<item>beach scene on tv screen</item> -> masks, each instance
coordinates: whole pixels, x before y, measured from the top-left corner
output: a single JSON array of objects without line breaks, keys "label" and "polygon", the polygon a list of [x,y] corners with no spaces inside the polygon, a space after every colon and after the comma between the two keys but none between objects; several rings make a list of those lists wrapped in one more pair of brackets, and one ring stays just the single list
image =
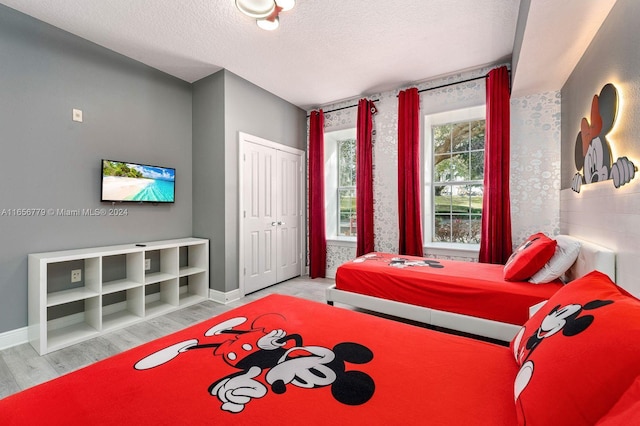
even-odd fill
[{"label": "beach scene on tv screen", "polygon": [[103,160],[102,195],[103,200],[110,201],[173,202],[175,192],[175,170],[167,168]]}]

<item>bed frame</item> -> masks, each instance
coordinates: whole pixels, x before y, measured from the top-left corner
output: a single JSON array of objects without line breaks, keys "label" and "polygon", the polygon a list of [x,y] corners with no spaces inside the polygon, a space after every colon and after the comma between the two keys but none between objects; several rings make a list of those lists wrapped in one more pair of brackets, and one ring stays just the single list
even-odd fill
[{"label": "bed frame", "polygon": [[[336,302],[371,311],[458,331],[508,342],[517,334],[521,326],[460,314],[369,296],[337,289],[335,284],[326,289],[327,304],[332,305]],[[607,275],[615,282],[615,254],[612,250],[591,242],[574,237],[570,237],[581,242],[581,248],[576,262],[565,274],[563,278],[567,282],[580,277],[593,270],[598,270]],[[530,310],[531,314],[542,305],[538,304]]]}]

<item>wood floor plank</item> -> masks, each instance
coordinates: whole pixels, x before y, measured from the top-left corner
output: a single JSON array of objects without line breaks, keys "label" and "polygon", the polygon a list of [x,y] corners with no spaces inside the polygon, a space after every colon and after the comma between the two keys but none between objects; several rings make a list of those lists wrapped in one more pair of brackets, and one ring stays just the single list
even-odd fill
[{"label": "wood floor plank", "polygon": [[39,356],[30,344],[23,344],[3,350],[1,353],[2,358],[5,362],[13,376],[20,389],[25,389],[36,385],[59,376],[59,374],[48,361],[46,358]]}]

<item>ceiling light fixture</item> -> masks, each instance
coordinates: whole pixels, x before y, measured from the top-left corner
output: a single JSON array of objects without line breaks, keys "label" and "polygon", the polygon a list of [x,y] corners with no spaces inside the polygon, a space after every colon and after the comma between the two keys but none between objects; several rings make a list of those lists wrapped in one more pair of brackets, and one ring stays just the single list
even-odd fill
[{"label": "ceiling light fixture", "polygon": [[236,7],[244,14],[256,20],[258,27],[265,30],[276,30],[279,26],[279,13],[290,10],[295,6],[295,0],[236,0]]}]

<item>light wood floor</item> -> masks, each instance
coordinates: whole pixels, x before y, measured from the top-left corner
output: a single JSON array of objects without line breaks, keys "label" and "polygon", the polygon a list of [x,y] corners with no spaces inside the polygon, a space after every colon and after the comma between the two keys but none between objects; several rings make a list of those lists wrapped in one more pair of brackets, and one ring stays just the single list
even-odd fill
[{"label": "light wood floor", "polygon": [[329,279],[310,279],[306,277],[299,277],[248,295],[239,301],[224,305],[211,301],[206,301],[154,318],[130,326],[39,357],[29,342],[0,351],[0,399],[22,390],[52,379],[139,345],[182,329],[221,313],[272,293],[285,294],[322,302],[326,302],[324,290],[334,282]]}]

